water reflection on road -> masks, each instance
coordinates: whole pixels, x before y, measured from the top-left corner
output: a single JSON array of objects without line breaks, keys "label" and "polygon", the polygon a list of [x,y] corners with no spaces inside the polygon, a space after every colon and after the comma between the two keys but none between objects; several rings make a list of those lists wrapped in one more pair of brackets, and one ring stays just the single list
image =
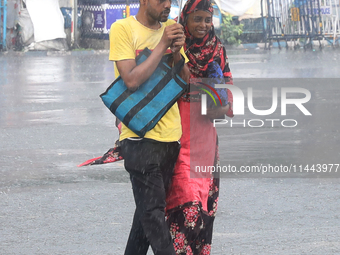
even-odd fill
[{"label": "water reflection on road", "polygon": [[[1,151],[0,161],[2,174],[1,183],[26,183],[26,185],[35,180],[45,182],[56,178],[64,181],[82,178],[81,170],[76,168],[76,165],[89,158],[101,155],[113,144],[118,135],[114,128],[114,117],[103,105],[99,96],[114,79],[113,68],[106,55],[54,56],[22,56],[10,53],[1,56],[0,61],[1,70],[0,79],[0,129]],[[115,167],[123,167],[120,163]]]},{"label": "water reflection on road", "polygon": [[[104,165],[76,168],[78,164],[90,158],[102,155],[113,145],[118,136],[113,117],[98,97],[114,79],[113,66],[108,60],[108,55],[83,54],[60,56],[44,56],[40,54],[18,55],[9,53],[0,57],[0,229],[1,254],[123,254],[134,207],[130,183],[122,162]],[[298,125],[294,128],[285,128],[280,126],[255,128],[219,126],[221,164],[239,165],[309,163],[340,163],[339,119],[340,73],[338,61],[340,57],[339,50],[309,51],[243,51],[227,51],[235,83],[246,94],[246,87],[253,87],[255,109],[268,109],[271,104],[271,87],[303,87],[311,91],[312,97],[306,106],[313,116],[305,116],[294,105],[287,108],[287,116],[280,116],[280,103],[277,110],[270,118],[285,119],[297,119]],[[339,179],[262,179],[222,179],[218,212],[214,229],[213,254],[339,254]],[[245,116],[234,116],[234,122],[247,122],[251,119],[266,119],[270,117],[251,115],[246,105]]]},{"label": "water reflection on road", "polygon": [[[78,170],[74,166],[89,158],[100,155],[110,148],[118,135],[114,125],[114,118],[104,106],[99,96],[114,79],[113,66],[105,54],[98,55],[34,56],[7,54],[0,58],[1,73],[0,96],[1,159],[2,171],[24,171],[26,162],[34,166],[34,171],[41,172],[48,176],[57,170],[63,172],[67,169],[78,178]],[[288,163],[290,160],[308,162],[316,157],[325,162],[333,163],[339,156],[339,134],[337,112],[338,107],[339,89],[337,80],[340,76],[338,61],[340,57],[339,51],[328,50],[322,51],[283,51],[244,50],[228,52],[235,85],[241,88],[246,95],[246,87],[254,87],[254,106],[260,109],[268,109],[271,104],[271,87],[303,87],[311,90],[312,98],[306,106],[313,113],[312,117],[304,116],[295,108],[288,108],[290,116],[284,118],[295,118],[300,122],[296,128],[268,127],[261,128],[239,127],[235,128],[219,127],[221,155],[222,163],[242,164],[275,163]],[[246,116],[234,116],[234,122],[260,118],[250,114],[246,106]],[[274,115],[269,117],[282,119],[279,106]],[[9,160],[13,155],[17,155],[15,160]],[[111,167],[122,167],[118,163]]]}]

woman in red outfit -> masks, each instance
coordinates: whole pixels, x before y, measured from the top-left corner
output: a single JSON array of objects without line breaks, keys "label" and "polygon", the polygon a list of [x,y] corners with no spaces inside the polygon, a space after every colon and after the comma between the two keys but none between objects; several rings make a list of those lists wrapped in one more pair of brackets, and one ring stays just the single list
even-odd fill
[{"label": "woman in red outfit", "polygon": [[[218,164],[218,157],[217,134],[211,119],[220,118],[226,114],[232,118],[232,95],[229,91],[219,89],[219,93],[223,103],[220,107],[208,108],[207,115],[201,115],[200,93],[191,92],[184,95],[178,102],[181,117],[183,134],[181,140],[181,150],[175,168],[170,191],[167,196],[167,218],[177,254],[210,254],[214,219],[218,203],[219,179],[214,177],[209,173],[204,173],[193,178],[195,174],[195,166],[213,166]],[[192,81],[202,78],[224,78],[225,83],[232,84],[232,79],[225,48],[215,33],[212,23],[212,16],[213,10],[210,0],[188,0],[182,11],[180,22],[185,29],[186,41],[184,47],[186,54],[189,59],[188,65],[191,72]],[[190,86],[194,86],[192,82]]]}]

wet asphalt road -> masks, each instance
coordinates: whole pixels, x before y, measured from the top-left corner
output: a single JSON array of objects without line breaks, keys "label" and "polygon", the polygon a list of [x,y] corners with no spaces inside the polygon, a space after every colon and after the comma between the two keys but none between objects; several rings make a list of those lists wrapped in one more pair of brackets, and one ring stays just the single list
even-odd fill
[{"label": "wet asphalt road", "polygon": [[[0,254],[123,254],[133,214],[134,206],[129,180],[121,162],[103,165],[78,168],[77,164],[102,154],[111,147],[118,136],[113,117],[98,97],[114,79],[113,68],[106,54],[79,54],[60,56],[45,56],[41,53],[21,55],[9,53],[0,55]],[[306,106],[313,116],[305,116],[295,107],[288,107],[286,117],[281,116],[279,109],[272,117],[283,119],[296,119],[299,124],[295,128],[271,127],[252,128],[248,127],[219,127],[221,164],[245,165],[268,164],[339,164],[340,141],[339,137],[339,104],[340,50],[308,51],[278,51],[274,49],[270,52],[262,51],[229,51],[229,58],[235,84],[246,94],[246,87],[254,87],[254,105],[265,110],[271,103],[270,87],[302,87],[310,90],[312,97]],[[263,175],[225,176],[246,178],[222,178],[219,208],[216,220],[212,253],[217,255],[238,254],[340,254],[340,221],[339,216],[340,180],[333,169],[333,173],[320,175],[316,173],[273,174],[270,179]],[[245,116],[236,116],[234,120],[265,119],[265,116],[254,117],[246,107]]]}]

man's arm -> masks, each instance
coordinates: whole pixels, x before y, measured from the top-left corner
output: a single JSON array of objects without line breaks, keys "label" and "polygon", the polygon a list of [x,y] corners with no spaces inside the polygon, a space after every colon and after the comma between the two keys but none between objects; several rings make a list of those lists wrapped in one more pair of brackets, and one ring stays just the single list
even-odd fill
[{"label": "man's arm", "polygon": [[[181,60],[182,56],[180,52],[181,48],[184,46],[185,42],[185,35],[184,37],[174,40],[171,46],[172,52],[173,52],[173,56],[174,64]],[[189,84],[190,78],[190,72],[189,68],[185,63],[184,66],[179,75],[185,82]]]},{"label": "man's arm", "polygon": [[162,58],[165,52],[171,44],[173,40],[184,37],[183,29],[181,25],[176,23],[165,28],[163,35],[160,42],[155,48],[151,54],[144,62],[137,66],[134,59],[121,60],[116,62],[116,65],[121,76],[124,81],[127,88],[131,90],[135,90],[153,74]]},{"label": "man's arm", "polygon": [[[190,77],[190,71],[188,66],[186,65],[188,64],[184,64],[184,65],[180,73],[179,74],[180,77],[187,83],[189,83]],[[175,64],[182,59],[182,56],[180,52],[178,51],[179,52],[174,52],[173,55],[174,62]]]}]

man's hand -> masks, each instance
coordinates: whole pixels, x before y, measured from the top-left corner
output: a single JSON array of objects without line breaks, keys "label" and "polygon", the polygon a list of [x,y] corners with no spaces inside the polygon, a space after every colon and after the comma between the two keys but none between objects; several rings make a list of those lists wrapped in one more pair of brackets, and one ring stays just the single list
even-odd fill
[{"label": "man's hand", "polygon": [[[169,48],[172,44],[174,40],[178,39],[182,40],[184,36],[184,41],[185,39],[184,33],[183,29],[183,26],[180,24],[176,23],[165,27],[160,43],[161,43],[167,48]],[[178,43],[177,43],[178,45],[180,44]],[[183,43],[182,47],[184,45]]]},{"label": "man's hand", "polygon": [[[182,25],[181,25],[177,23],[173,25],[178,25],[180,26],[176,26],[182,28],[181,33],[177,33],[177,38],[173,39],[171,44],[170,46],[173,56],[174,64],[175,64],[182,59],[182,56],[180,52],[181,48],[184,46],[186,37],[185,36],[184,34]],[[190,71],[187,65],[185,64],[179,75],[186,83],[189,83],[190,75]]]},{"label": "man's hand", "polygon": [[[151,54],[144,62],[137,66],[134,59],[130,59],[118,61],[116,63],[118,70],[128,89],[134,91],[144,82],[150,77],[157,67],[163,56],[166,50],[170,47],[174,40],[180,40],[175,43],[176,47],[181,45],[184,35],[183,28],[181,24],[175,24],[165,27],[161,40],[157,46],[154,49]],[[183,68],[185,72],[182,69],[180,76],[186,80],[188,80],[188,76],[189,70],[185,70],[188,68]],[[181,56],[179,52],[174,55],[174,61],[175,63],[180,60]]]}]

